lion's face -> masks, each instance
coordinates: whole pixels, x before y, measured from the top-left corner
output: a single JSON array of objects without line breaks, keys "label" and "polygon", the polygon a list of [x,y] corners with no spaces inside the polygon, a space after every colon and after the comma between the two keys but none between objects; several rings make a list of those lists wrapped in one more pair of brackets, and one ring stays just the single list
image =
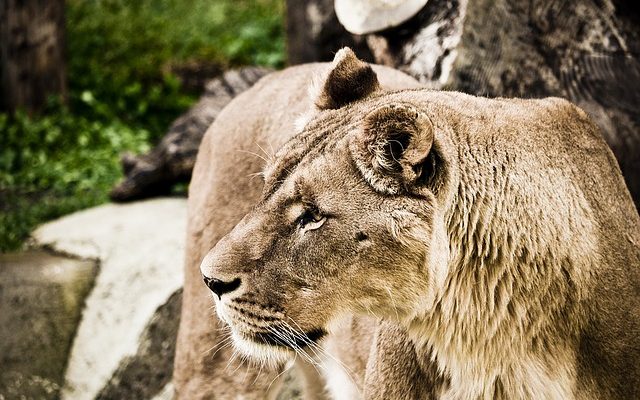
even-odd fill
[{"label": "lion's face", "polygon": [[434,227],[434,197],[426,184],[431,174],[434,161],[430,154],[434,130],[427,118],[409,106],[400,104],[380,107],[372,112],[362,112],[348,107],[320,112],[305,130],[283,147],[265,171],[265,184],[262,199],[243,220],[208,253],[201,266],[206,283],[214,293],[218,315],[230,325],[236,346],[245,353],[263,360],[284,361],[301,349],[313,345],[343,316],[354,313],[401,320],[409,319],[428,307],[429,294],[434,291],[436,276],[441,274],[433,264],[432,243],[437,239]]}]

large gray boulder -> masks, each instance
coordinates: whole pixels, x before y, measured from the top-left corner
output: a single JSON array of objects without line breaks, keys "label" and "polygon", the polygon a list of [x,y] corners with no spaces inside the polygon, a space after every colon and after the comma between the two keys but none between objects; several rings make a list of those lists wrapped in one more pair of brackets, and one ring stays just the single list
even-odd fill
[{"label": "large gray boulder", "polygon": [[[353,43],[358,49],[357,54],[366,60],[393,67],[409,74],[431,88],[461,91],[479,96],[537,98],[551,96],[563,97],[577,104],[590,114],[602,130],[617,159],[636,205],[640,205],[640,15],[639,2],[632,0],[579,0],[567,1],[545,0],[429,0],[419,12],[399,25],[362,35],[350,32],[340,24],[333,6],[334,0],[289,0],[287,28],[288,58],[292,64],[330,60],[341,46]],[[346,2],[378,4],[379,0],[335,0],[336,4]]]}]

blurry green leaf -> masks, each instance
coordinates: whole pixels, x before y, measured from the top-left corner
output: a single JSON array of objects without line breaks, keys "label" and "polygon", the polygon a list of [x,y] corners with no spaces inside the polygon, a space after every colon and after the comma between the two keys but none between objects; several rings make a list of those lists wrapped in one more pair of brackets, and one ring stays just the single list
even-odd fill
[{"label": "blurry green leaf", "polygon": [[81,92],[81,100],[86,103],[88,104],[92,104],[95,100],[91,91],[85,90]]}]

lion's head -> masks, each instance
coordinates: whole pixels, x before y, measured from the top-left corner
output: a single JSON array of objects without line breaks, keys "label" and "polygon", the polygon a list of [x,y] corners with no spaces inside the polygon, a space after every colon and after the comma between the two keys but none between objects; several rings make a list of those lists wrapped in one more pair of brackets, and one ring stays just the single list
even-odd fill
[{"label": "lion's head", "polygon": [[206,256],[201,266],[205,281],[214,294],[218,314],[231,328],[236,347],[249,356],[280,362],[289,359],[296,351],[311,345],[327,333],[343,316],[355,313],[406,321],[431,306],[434,292],[446,273],[446,237],[438,199],[449,185],[449,159],[446,143],[441,143],[430,117],[397,94],[391,97],[380,89],[375,72],[347,49],[339,52],[315,102],[315,107],[302,131],[281,148],[264,171],[265,184],[261,200]]}]

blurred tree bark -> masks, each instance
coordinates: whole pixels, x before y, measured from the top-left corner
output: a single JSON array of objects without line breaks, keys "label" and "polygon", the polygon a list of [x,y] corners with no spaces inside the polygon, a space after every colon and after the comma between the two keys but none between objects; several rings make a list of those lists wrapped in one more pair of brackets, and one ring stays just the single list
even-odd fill
[{"label": "blurred tree bark", "polygon": [[2,73],[2,108],[14,111],[19,108],[23,108],[32,113],[40,111],[44,106],[49,95],[60,95],[65,100],[67,92],[66,68],[64,58],[65,37],[64,32],[64,0],[1,0],[0,5],[0,61]]},{"label": "blurred tree bark", "polygon": [[205,132],[225,106],[235,97],[249,88],[272,70],[260,67],[245,67],[240,69],[227,71],[220,77],[210,80],[205,86],[205,92],[197,103],[174,122],[158,145],[147,154],[136,156],[127,153],[123,154],[121,161],[125,178],[112,189],[110,196],[113,201],[127,201],[171,193],[173,185],[183,182],[189,182],[199,146]]},{"label": "blurred tree bark", "polygon": [[495,97],[535,97],[558,96],[566,98],[585,109],[600,126],[607,141],[617,158],[637,207],[640,202],[640,3],[636,0],[431,0],[413,17],[399,26],[364,35],[353,35],[342,27],[335,14],[332,0],[287,0],[288,21],[287,26],[288,59],[290,64],[319,61],[330,61],[337,50],[344,45],[356,42],[356,53],[367,59],[402,70],[432,88],[460,91],[477,95]]},{"label": "blurred tree bark", "polygon": [[361,59],[372,63],[373,58],[365,42],[363,37],[352,35],[339,23],[334,9],[333,0],[286,0],[286,40],[288,63],[293,64],[322,61],[331,61],[336,51],[345,46],[351,47]]}]

